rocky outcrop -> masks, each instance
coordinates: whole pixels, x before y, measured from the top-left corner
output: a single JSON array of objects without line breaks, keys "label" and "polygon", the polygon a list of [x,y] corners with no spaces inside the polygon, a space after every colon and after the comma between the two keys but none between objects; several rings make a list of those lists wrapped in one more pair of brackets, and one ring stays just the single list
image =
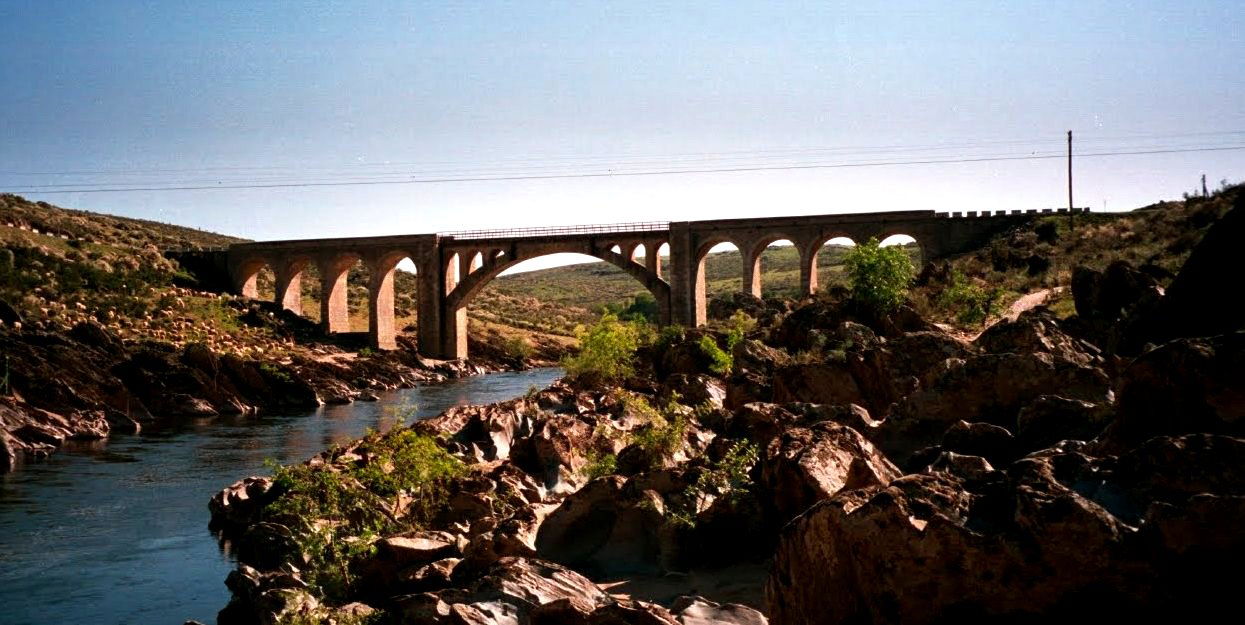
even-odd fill
[{"label": "rocky outcrop", "polygon": [[1245,331],[1209,338],[1176,340],[1141,355],[1122,372],[1120,377],[1117,417],[1103,437],[1103,448],[1116,451],[1156,435],[1207,432],[1245,435],[1245,335]]},{"label": "rocky outcrop", "polygon": [[1194,601],[1200,611],[1210,603],[1225,605],[1231,599],[1210,590],[1226,584],[1209,564],[1233,561],[1244,553],[1245,541],[1239,536],[1196,536],[1189,530],[1209,513],[1226,526],[1243,521],[1240,494],[1245,485],[1235,450],[1245,441],[1223,437],[1159,440],[1121,459],[1119,468],[1075,451],[1054,450],[1018,461],[1004,472],[980,472],[976,481],[944,471],[902,477],[886,486],[849,492],[817,505],[784,531],[766,590],[768,611],[773,623],[934,623],[955,620],[1026,620],[1067,617],[1175,614]]},{"label": "rocky outcrop", "polygon": [[1037,307],[1021,313],[1014,321],[1003,320],[987,328],[973,343],[985,353],[995,354],[1012,353],[1045,353],[1055,355],[1082,366],[1102,366],[1104,359],[1099,348],[1088,342],[1074,337],[1064,331],[1054,317],[1045,308]]},{"label": "rocky outcrop", "polygon": [[1042,395],[1052,395],[1098,403],[1111,402],[1113,398],[1110,381],[1102,370],[1081,365],[1062,357],[1045,353],[1006,353],[975,356],[964,360],[948,360],[929,386],[914,393],[898,404],[883,424],[875,438],[889,457],[904,467],[908,456],[917,449],[937,443],[947,429],[958,421],[991,423],[1015,432],[1019,411]]},{"label": "rocky outcrop", "polygon": [[653,486],[672,491],[677,487],[675,483],[660,485],[656,481],[610,476],[593,481],[577,492],[569,496],[545,519],[536,537],[536,550],[541,557],[596,574],[655,573],[659,571],[662,551],[661,531],[665,524],[664,512],[665,503],[661,492],[643,486]]},{"label": "rocky outcrop", "polygon": [[1140,310],[1129,320],[1120,343],[1121,352],[1132,354],[1140,351],[1146,343],[1160,343],[1173,339],[1211,336],[1245,329],[1245,311],[1239,306],[1228,304],[1223,297],[1224,288],[1229,288],[1230,276],[1240,276],[1245,269],[1245,261],[1237,248],[1245,230],[1245,194],[1238,194],[1232,209],[1212,225],[1195,248],[1162,297],[1153,306]]},{"label": "rocky outcrop", "polygon": [[760,465],[760,485],[780,524],[793,518],[817,502],[828,498],[843,490],[886,484],[903,474],[858,432],[848,427],[827,421],[815,424],[807,428],[795,427],[785,431],[771,442]]}]

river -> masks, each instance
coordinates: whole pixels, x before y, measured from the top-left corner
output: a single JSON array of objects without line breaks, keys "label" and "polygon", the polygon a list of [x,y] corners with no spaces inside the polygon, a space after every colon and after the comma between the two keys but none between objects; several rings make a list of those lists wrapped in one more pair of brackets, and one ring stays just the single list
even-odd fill
[{"label": "river", "polygon": [[378,402],[325,407],[303,415],[206,419],[147,429],[140,435],[116,435],[108,441],[70,444],[46,461],[28,463],[0,477],[0,624],[93,623],[108,625],[179,624],[189,618],[211,624],[230,596],[222,582],[235,563],[208,530],[207,500],[222,487],[249,475],[266,474],[265,459],[298,463],[332,445],[358,437],[367,428],[380,428],[414,406],[416,418],[435,416],[453,405],[493,403],[522,395],[532,386],[545,387],[563,372],[548,367],[521,372],[492,374],[384,394]]}]

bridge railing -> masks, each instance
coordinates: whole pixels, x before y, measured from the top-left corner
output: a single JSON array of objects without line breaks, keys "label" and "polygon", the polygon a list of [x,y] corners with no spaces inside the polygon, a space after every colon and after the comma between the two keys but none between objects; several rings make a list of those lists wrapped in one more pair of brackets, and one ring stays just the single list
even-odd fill
[{"label": "bridge railing", "polygon": [[646,232],[663,232],[669,230],[669,222],[631,222],[625,223],[598,224],[554,227],[542,227],[470,230],[438,233],[442,236],[464,239],[520,238],[570,235]]}]

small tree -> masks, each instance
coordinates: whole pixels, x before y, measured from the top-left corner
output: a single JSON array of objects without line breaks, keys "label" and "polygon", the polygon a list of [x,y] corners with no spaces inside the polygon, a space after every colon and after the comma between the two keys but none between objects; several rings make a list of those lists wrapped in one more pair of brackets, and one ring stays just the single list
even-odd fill
[{"label": "small tree", "polygon": [[877,238],[871,238],[866,242],[856,246],[846,256],[844,265],[850,282],[853,299],[878,312],[887,312],[895,309],[903,302],[909,286],[915,275],[915,269],[906,251],[900,246],[881,246]]},{"label": "small tree", "polygon": [[633,360],[640,343],[640,333],[634,325],[620,321],[616,315],[606,313],[592,328],[577,333],[580,341],[580,351],[564,359],[563,364],[569,377],[590,384],[595,384],[620,381],[633,373]]}]

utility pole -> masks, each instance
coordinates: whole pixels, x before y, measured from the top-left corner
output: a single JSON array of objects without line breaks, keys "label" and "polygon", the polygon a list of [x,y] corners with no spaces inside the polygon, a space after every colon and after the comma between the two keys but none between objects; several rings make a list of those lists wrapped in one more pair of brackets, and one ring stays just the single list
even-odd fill
[{"label": "utility pole", "polygon": [[1203,197],[1208,197],[1209,194],[1206,183],[1206,175],[1203,173],[1201,176],[1201,180]]},{"label": "utility pole", "polygon": [[1067,133],[1067,146],[1068,188],[1068,206],[1070,214],[1074,210],[1073,203],[1073,181],[1072,158],[1072,132],[1070,129]]}]

